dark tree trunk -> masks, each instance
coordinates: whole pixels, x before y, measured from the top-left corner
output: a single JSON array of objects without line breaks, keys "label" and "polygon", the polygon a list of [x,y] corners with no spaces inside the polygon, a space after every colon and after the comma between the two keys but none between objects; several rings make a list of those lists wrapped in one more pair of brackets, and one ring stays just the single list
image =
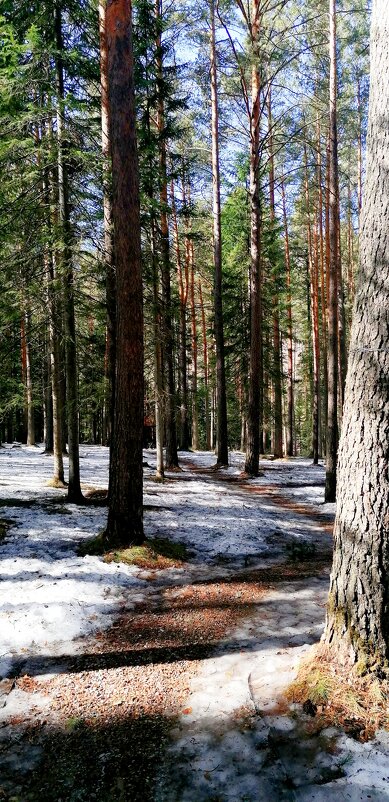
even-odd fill
[{"label": "dark tree trunk", "polygon": [[388,467],[389,441],[389,405],[388,382],[389,371],[388,264],[389,242],[389,179],[387,166],[389,157],[389,7],[386,0],[373,0],[371,28],[371,71],[366,178],[361,223],[360,264],[353,318],[342,431],[339,454],[337,515],[335,525],[335,549],[324,641],[339,655],[360,663],[361,667],[386,664],[389,657],[389,490]]},{"label": "dark tree trunk", "polygon": [[113,437],[111,448],[109,492],[109,510],[105,541],[108,547],[143,543],[143,479],[142,458],[144,407],[143,361],[143,316],[138,163],[136,132],[132,41],[132,5],[128,0],[107,0],[106,29],[108,52],[108,83],[111,135],[113,198],[112,208],[115,237],[115,261],[117,274],[116,335],[116,380]]},{"label": "dark tree trunk", "polygon": [[228,464],[228,440],[226,386],[224,344],[223,305],[222,296],[222,258],[221,225],[220,180],[219,155],[219,124],[218,101],[217,68],[215,38],[215,23],[214,0],[210,0],[210,27],[211,37],[210,46],[212,133],[212,170],[213,192],[213,248],[214,270],[214,327],[216,350],[216,368],[217,426],[217,462],[219,466]]}]

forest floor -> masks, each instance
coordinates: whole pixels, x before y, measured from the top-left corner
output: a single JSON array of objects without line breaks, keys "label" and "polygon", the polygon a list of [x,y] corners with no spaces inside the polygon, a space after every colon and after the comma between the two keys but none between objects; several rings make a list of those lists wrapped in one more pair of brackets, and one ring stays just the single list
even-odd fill
[{"label": "forest floor", "polygon": [[[283,694],[293,680],[300,660],[321,637],[331,555],[331,536],[334,508],[323,504],[324,469],[302,459],[261,461],[261,477],[250,481],[242,475],[243,454],[232,454],[230,469],[215,471],[213,453],[187,453],[180,456],[181,472],[169,473],[163,485],[154,481],[155,453],[145,451],[145,528],[148,538],[163,537],[187,546],[186,560],[162,571],[121,564],[77,553],[80,544],[97,535],[104,525],[107,511],[102,506],[66,504],[65,493],[48,487],[53,462],[39,448],[2,447],[0,451],[0,801],[29,802],[256,802],[344,800],[389,800],[389,734],[381,729],[366,743],[352,722],[330,726],[315,705],[288,702]],[[85,492],[107,486],[108,452],[103,447],[81,447],[81,466]]]}]

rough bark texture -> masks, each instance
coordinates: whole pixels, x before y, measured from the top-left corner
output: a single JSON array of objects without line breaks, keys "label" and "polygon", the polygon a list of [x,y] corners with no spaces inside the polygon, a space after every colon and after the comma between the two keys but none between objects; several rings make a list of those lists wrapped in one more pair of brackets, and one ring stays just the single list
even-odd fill
[{"label": "rough bark texture", "polygon": [[222,258],[221,225],[220,180],[219,155],[219,125],[218,102],[217,71],[215,39],[215,23],[214,0],[210,0],[210,31],[211,35],[210,50],[212,132],[212,172],[213,194],[213,246],[214,268],[214,325],[216,353],[217,439],[217,465],[228,465],[228,445],[227,412],[224,340],[222,289]]},{"label": "rough bark texture", "polygon": [[330,103],[329,126],[329,229],[328,301],[328,352],[327,356],[328,374],[328,402],[326,452],[326,472],[325,501],[330,502],[335,501],[336,493],[336,471],[338,440],[338,281],[338,178],[337,119],[337,74],[336,51],[336,5],[335,0],[330,0],[329,10],[330,32]]},{"label": "rough bark texture", "polygon": [[116,338],[116,378],[113,439],[111,450],[109,488],[109,513],[105,540],[108,546],[138,544],[143,541],[143,488],[142,449],[144,409],[143,362],[143,319],[138,161],[136,136],[132,43],[132,9],[130,0],[107,0],[106,27],[108,51],[108,72],[112,165],[113,197],[112,207],[115,236],[115,260],[117,273]]},{"label": "rough bark texture", "polygon": [[389,656],[389,550],[388,545],[389,523],[389,486],[388,469],[389,447],[389,305],[388,282],[389,226],[389,179],[388,175],[389,141],[389,6],[386,0],[373,0],[371,31],[371,77],[366,178],[362,215],[359,276],[354,309],[341,441],[339,452],[337,516],[335,526],[335,549],[326,626],[324,640],[339,652],[345,651],[348,658],[366,663],[385,662]]}]

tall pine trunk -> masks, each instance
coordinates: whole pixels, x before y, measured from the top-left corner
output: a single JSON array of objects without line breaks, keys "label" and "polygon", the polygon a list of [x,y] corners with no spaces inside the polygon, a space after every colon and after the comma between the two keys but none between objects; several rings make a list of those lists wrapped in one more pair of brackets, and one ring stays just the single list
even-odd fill
[{"label": "tall pine trunk", "polygon": [[329,199],[328,229],[329,241],[328,287],[328,403],[327,424],[325,501],[334,503],[336,496],[336,471],[338,440],[338,152],[337,129],[337,70],[336,47],[336,0],[330,0],[329,12],[330,30],[330,98],[329,121]]},{"label": "tall pine trunk", "polygon": [[157,28],[156,53],[157,91],[157,124],[159,139],[159,171],[160,193],[160,233],[162,284],[162,307],[164,334],[163,338],[164,346],[163,358],[165,373],[165,395],[166,401],[165,424],[166,450],[166,468],[178,468],[176,418],[174,372],[173,351],[173,331],[170,266],[170,251],[168,217],[168,195],[165,108],[163,87],[164,83],[162,36],[162,0],[156,0],[155,9]]},{"label": "tall pine trunk", "polygon": [[77,354],[74,302],[74,276],[72,260],[72,238],[70,218],[69,188],[67,159],[68,155],[65,145],[65,98],[63,56],[63,44],[61,6],[57,1],[55,8],[56,64],[57,96],[57,155],[58,177],[58,196],[59,218],[61,233],[61,241],[60,256],[61,260],[60,273],[62,282],[65,337],[66,391],[66,404],[69,462],[68,500],[77,503],[83,500],[80,483],[79,440]]},{"label": "tall pine trunk", "polygon": [[188,259],[185,257],[184,268],[182,262],[176,208],[174,189],[174,183],[172,180],[171,185],[171,208],[174,236],[174,241],[176,256],[177,273],[179,297],[179,363],[180,385],[180,421],[179,444],[181,450],[189,450],[190,440],[188,405],[188,388],[187,365],[187,309],[189,278],[188,273]]},{"label": "tall pine trunk", "polygon": [[335,548],[324,640],[335,652],[365,668],[382,663],[387,666],[389,655],[389,551],[388,542],[389,496],[388,459],[389,447],[389,406],[388,383],[389,370],[388,265],[389,241],[389,179],[387,166],[389,158],[389,8],[387,0],[373,0],[371,27],[371,65],[366,177],[361,223],[360,264],[354,308],[342,430],[339,455],[337,515],[335,525]]},{"label": "tall pine trunk", "polygon": [[[273,355],[274,358],[273,367],[274,405],[274,427],[273,450],[274,456],[278,458],[283,456],[283,439],[282,435],[283,429],[282,400],[282,364],[281,351],[280,328],[279,297],[278,285],[279,279],[277,265],[271,265],[273,272]],[[271,231],[272,237],[276,237],[275,228],[276,221],[275,208],[275,177],[273,143],[271,88],[269,84],[267,92],[268,124],[269,172],[269,190],[270,212]]]},{"label": "tall pine trunk", "polygon": [[219,123],[218,100],[217,69],[215,34],[215,21],[214,0],[210,0],[210,36],[211,107],[212,121],[212,173],[213,195],[213,251],[214,273],[214,327],[216,350],[216,368],[217,426],[217,466],[228,465],[228,440],[226,386],[224,340],[223,308],[222,293],[222,257],[221,224],[220,179],[219,154]]},{"label": "tall pine trunk", "polygon": [[291,294],[291,266],[289,242],[289,236],[284,183],[282,179],[281,186],[283,209],[285,247],[286,280],[287,294],[287,329],[288,367],[287,390],[287,419],[286,452],[288,456],[294,456],[294,428],[293,424],[294,420],[294,387],[293,364],[293,324]]},{"label": "tall pine trunk", "polygon": [[108,89],[110,116],[113,196],[112,207],[115,241],[115,260],[117,275],[116,329],[116,379],[113,435],[111,449],[109,487],[109,510],[105,541],[108,547],[143,543],[143,430],[144,408],[143,355],[143,315],[138,158],[137,148],[132,45],[132,4],[126,0],[107,0],[106,29],[108,52]]},{"label": "tall pine trunk", "polygon": [[108,62],[106,28],[106,0],[99,0],[100,67],[101,101],[101,126],[103,169],[103,206],[104,228],[104,257],[106,281],[106,300],[107,320],[106,343],[105,376],[106,380],[104,412],[105,418],[105,433],[107,442],[111,441],[113,419],[115,384],[115,376],[116,280],[114,260],[113,226],[112,217],[112,190],[110,178],[110,132],[108,86]]},{"label": "tall pine trunk", "polygon": [[247,441],[245,467],[247,474],[254,476],[258,475],[260,446],[260,434],[263,424],[263,417],[261,409],[261,389],[260,384],[262,376],[262,310],[261,287],[260,230],[259,164],[260,127],[260,90],[261,86],[258,60],[259,56],[258,49],[260,0],[253,0],[252,7],[252,18],[251,36],[253,52],[252,54],[253,62],[251,70],[251,99],[249,165],[250,230],[250,335],[247,434]]}]

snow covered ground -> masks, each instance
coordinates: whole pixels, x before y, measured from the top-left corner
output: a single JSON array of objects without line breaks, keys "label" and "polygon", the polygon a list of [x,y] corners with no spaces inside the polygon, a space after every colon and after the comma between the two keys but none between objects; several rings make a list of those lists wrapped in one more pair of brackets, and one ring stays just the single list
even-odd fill
[{"label": "snow covered ground", "polygon": [[[106,523],[106,509],[97,507],[78,507],[63,502],[67,492],[46,486],[52,475],[52,458],[43,454],[43,449],[6,445],[0,449],[0,517],[13,523],[0,547],[0,676],[5,677],[24,655],[53,655],[71,652],[73,640],[110,624],[124,603],[133,605],[151,590],[143,572],[135,567],[104,563],[100,557],[77,555],[77,547],[82,541],[98,534]],[[189,547],[193,569],[215,565],[242,567],[281,556],[288,541],[305,539],[319,544],[316,523],[291,511],[287,516],[268,497],[260,498],[219,480],[216,474],[197,476],[192,467],[211,469],[215,462],[215,455],[211,452],[182,455],[182,473],[170,474],[163,485],[154,482],[155,451],[145,451],[145,459],[149,466],[145,468],[145,530],[148,537],[163,536],[183,542]],[[279,485],[283,493],[316,503],[323,498],[324,471],[321,466],[312,468],[308,460],[295,460],[283,463],[265,460],[261,463],[262,477],[250,482],[253,486]],[[101,447],[81,446],[81,474],[84,487],[105,488],[108,481],[108,449]],[[231,467],[222,474],[237,478],[244,465],[244,454],[231,454]],[[167,572],[167,580],[180,579],[180,569]],[[319,541],[323,538],[328,547],[329,537],[319,533]],[[307,479],[313,485],[306,490]]]},{"label": "snow covered ground", "polygon": [[[184,583],[203,576],[218,575],[285,559],[290,543],[313,543],[319,552],[331,550],[331,536],[325,520],[332,521],[334,506],[324,504],[324,468],[303,459],[261,461],[261,476],[250,480],[239,477],[244,467],[244,454],[232,453],[230,468],[214,472],[215,456],[211,452],[186,453],[180,457],[182,472],[168,474],[164,484],[154,482],[155,451],[145,451],[145,530],[148,537],[162,536],[186,543],[190,551],[189,567],[161,572],[156,582],[148,582],[148,572],[129,566],[104,563],[99,557],[77,555],[78,544],[102,531],[106,521],[106,509],[92,506],[79,507],[65,503],[66,492],[47,486],[52,474],[52,458],[43,455],[43,449],[8,446],[0,448],[0,519],[12,523],[0,547],[0,679],[22,671],[32,658],[58,657],[82,650],[82,637],[109,626],[118,613],[153,594],[159,585]],[[226,799],[236,802],[235,784],[251,800],[287,798],[271,790],[284,781],[285,765],[296,773],[296,789],[287,797],[300,802],[348,799],[357,802],[368,799],[389,800],[389,784],[386,769],[389,753],[388,733],[378,733],[374,741],[363,745],[337,733],[337,750],[333,762],[342,767],[342,778],[323,785],[322,763],[332,759],[319,741],[310,779],[306,773],[305,745],[300,763],[294,755],[300,737],[292,735],[290,750],[280,729],[293,726],[285,717],[269,717],[265,708],[275,683],[284,683],[300,654],[320,637],[328,579],[324,577],[271,590],[256,619],[246,620],[210,660],[203,661],[202,671],[194,681],[189,698],[190,716],[184,714],[171,744],[173,776],[164,774],[159,800],[209,800],[209,776],[218,795],[221,788]],[[210,705],[221,698],[236,711],[249,702],[260,712],[256,727],[243,736],[229,718],[225,738],[220,736],[218,716],[208,725]],[[83,445],[80,452],[83,489],[108,487],[108,449]],[[253,773],[253,766],[268,753],[255,742],[258,727],[265,727],[269,742],[278,744],[273,762]],[[4,714],[23,713],[27,695],[15,689]],[[236,640],[236,649],[231,649],[231,638]]]}]

